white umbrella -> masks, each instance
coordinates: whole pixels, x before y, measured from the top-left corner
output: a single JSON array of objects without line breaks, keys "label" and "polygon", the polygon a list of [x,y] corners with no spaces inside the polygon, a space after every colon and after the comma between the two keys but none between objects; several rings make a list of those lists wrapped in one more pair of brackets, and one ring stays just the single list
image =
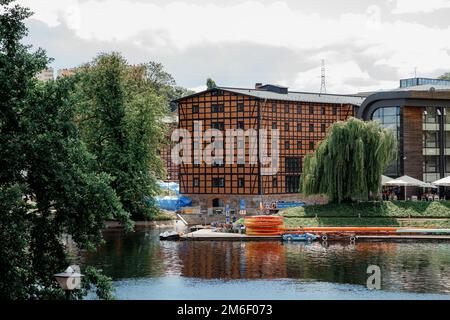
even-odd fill
[{"label": "white umbrella", "polygon": [[425,187],[426,183],[417,179],[411,177],[406,175],[403,176],[393,180],[386,182],[385,186],[386,185],[391,186],[401,186],[405,187],[405,201],[406,199],[406,187],[408,186],[412,186]]},{"label": "white umbrella", "polygon": [[442,186],[450,186],[450,176],[443,178],[436,181],[432,182],[433,185]]},{"label": "white umbrella", "polygon": [[382,185],[384,185],[388,182],[393,180],[393,178],[387,177],[389,176],[381,175],[381,179]]},{"label": "white umbrella", "polygon": [[437,186],[432,184],[433,183],[424,183],[423,187],[426,188],[436,188],[434,189],[438,188]]}]

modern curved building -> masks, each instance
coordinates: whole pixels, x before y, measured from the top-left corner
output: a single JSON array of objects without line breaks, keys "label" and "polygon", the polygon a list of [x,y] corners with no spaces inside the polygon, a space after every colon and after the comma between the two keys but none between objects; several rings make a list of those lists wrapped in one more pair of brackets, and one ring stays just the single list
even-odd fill
[{"label": "modern curved building", "polygon": [[407,175],[427,182],[431,182],[444,177],[450,175],[450,85],[441,85],[428,84],[375,93],[368,96],[361,105],[356,116],[364,120],[378,120],[386,127],[390,127],[395,131],[399,143],[398,158],[386,169],[386,175],[393,177]]}]

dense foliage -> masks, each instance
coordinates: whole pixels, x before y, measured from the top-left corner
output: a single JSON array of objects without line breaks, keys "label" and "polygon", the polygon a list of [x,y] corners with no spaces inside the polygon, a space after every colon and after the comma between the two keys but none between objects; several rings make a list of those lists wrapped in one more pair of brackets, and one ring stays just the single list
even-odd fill
[{"label": "dense foliage", "polygon": [[439,79],[444,80],[450,80],[450,72],[448,72],[444,74],[439,77]]},{"label": "dense foliage", "polygon": [[207,89],[212,89],[217,87],[217,86],[214,80],[210,78],[207,78],[206,83]]},{"label": "dense foliage", "polygon": [[[93,248],[101,242],[101,231],[105,219],[118,219],[129,229],[132,223],[111,185],[113,178],[106,173],[97,170],[95,160],[81,140],[75,122],[73,82],[70,78],[40,84],[34,76],[50,62],[43,50],[32,52],[30,46],[24,46],[20,41],[27,33],[23,21],[32,14],[29,10],[13,4],[11,0],[0,0],[0,197],[0,238],[2,242],[0,249],[0,299],[61,298],[65,296],[52,274],[65,270],[69,263],[62,238],[69,234],[79,248]],[[108,298],[108,280],[91,267],[86,284],[97,286],[101,298]],[[82,290],[75,294],[80,297]]]},{"label": "dense foliage", "polygon": [[[168,112],[168,106],[163,95],[157,93],[162,88],[162,84],[156,81],[154,76],[150,76],[153,64],[145,64],[137,66],[130,66],[124,58],[117,53],[111,54],[101,54],[90,63],[80,68],[75,78],[76,84],[76,97],[78,125],[88,149],[96,158],[96,167],[98,172],[106,172],[114,178],[112,185],[119,196],[125,210],[131,213],[133,219],[151,219],[157,211],[152,199],[160,191],[155,179],[163,177],[164,171],[158,152],[166,140],[168,125],[163,121]],[[161,80],[165,82],[166,76]]]},{"label": "dense foliage", "polygon": [[335,202],[350,201],[356,199],[367,200],[370,194],[376,196],[381,188],[381,176],[385,168],[396,156],[396,138],[390,129],[385,129],[376,121],[365,122],[354,118],[334,123],[329,130],[326,137],[319,145],[315,154],[306,156],[302,178],[301,191],[308,195],[315,194],[326,194],[330,200]]}]

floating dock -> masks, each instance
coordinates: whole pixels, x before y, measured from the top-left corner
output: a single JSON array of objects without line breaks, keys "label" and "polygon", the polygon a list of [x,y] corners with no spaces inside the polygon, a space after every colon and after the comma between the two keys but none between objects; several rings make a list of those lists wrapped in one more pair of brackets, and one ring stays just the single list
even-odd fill
[{"label": "floating dock", "polygon": [[[234,233],[216,232],[211,229],[202,229],[181,236],[180,239],[184,240],[201,241],[281,241],[282,237],[278,235],[276,236],[254,236],[243,234]],[[419,235],[411,235],[405,234],[389,235],[382,234],[378,235],[356,235],[356,240],[359,241],[450,241],[450,235],[425,235],[427,234]]]},{"label": "floating dock", "polygon": [[203,229],[191,232],[181,236],[180,239],[185,240],[195,240],[200,241],[205,240],[209,240],[240,241],[274,241],[272,240],[280,241],[282,237],[278,235],[274,236],[254,236],[243,234],[236,233],[216,232],[211,229]]}]

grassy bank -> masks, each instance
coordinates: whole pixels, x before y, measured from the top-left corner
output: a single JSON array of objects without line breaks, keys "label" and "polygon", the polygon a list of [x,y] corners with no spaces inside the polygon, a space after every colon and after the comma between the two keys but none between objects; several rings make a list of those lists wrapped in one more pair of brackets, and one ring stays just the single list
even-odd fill
[{"label": "grassy bank", "polygon": [[407,227],[425,227],[450,228],[450,201],[435,202],[391,201],[383,202],[369,202],[350,204],[331,204],[292,208],[286,210],[281,213],[285,218],[285,223],[286,227],[333,226],[384,226]]},{"label": "grassy bank", "polygon": [[374,202],[365,202],[350,204],[346,203],[342,204],[334,204],[316,205],[286,209],[283,214],[286,217],[362,217],[390,217],[394,218],[401,217],[431,217],[450,218],[450,201],[433,201],[429,202],[421,201],[378,201]]}]

